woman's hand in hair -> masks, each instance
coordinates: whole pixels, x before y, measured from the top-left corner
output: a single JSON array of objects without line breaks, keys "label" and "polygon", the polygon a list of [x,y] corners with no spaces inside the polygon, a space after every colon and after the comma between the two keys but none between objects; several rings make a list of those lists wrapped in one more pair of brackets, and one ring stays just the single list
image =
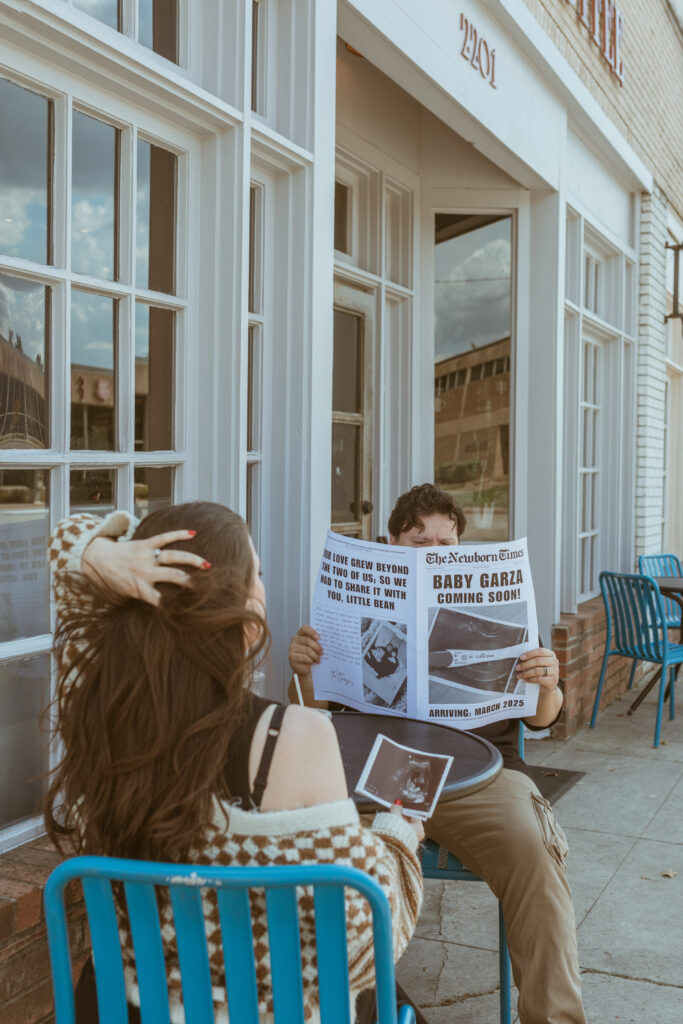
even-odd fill
[{"label": "woman's hand in hair", "polygon": [[81,563],[82,572],[89,578],[100,583],[120,596],[139,599],[156,606],[162,598],[155,584],[170,583],[183,587],[189,584],[190,576],[181,566],[203,569],[210,569],[210,564],[199,555],[176,549],[164,551],[166,545],[191,539],[196,533],[191,530],[180,530],[162,534],[142,540],[133,540],[118,543],[103,537],[95,537],[86,547]]}]

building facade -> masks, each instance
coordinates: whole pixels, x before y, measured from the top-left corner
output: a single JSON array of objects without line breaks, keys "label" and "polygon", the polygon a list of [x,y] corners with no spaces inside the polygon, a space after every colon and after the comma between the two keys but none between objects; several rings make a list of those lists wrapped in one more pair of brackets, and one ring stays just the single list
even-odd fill
[{"label": "building facade", "polygon": [[[42,934],[32,908],[41,833],[41,776],[56,754],[45,747],[40,715],[51,694],[51,607],[45,545],[50,528],[72,509],[102,512],[120,505],[141,514],[166,503],[203,498],[225,502],[246,516],[263,562],[273,643],[264,684],[274,698],[284,693],[288,639],[309,614],[312,583],[327,526],[367,539],[383,535],[395,496],[414,483],[435,478],[464,504],[469,524],[464,540],[528,537],[543,639],[557,650],[568,695],[560,729],[568,734],[586,719],[605,636],[597,576],[603,568],[629,570],[645,551],[682,551],[683,336],[674,301],[675,247],[683,242],[683,37],[678,4],[663,0],[433,0],[417,5],[385,0],[7,0],[0,4],[0,845],[0,918],[8,900],[5,960]],[[50,1013],[43,977],[8,991],[8,1004],[35,1022]],[[618,661],[608,683],[607,700],[627,682]]]}]

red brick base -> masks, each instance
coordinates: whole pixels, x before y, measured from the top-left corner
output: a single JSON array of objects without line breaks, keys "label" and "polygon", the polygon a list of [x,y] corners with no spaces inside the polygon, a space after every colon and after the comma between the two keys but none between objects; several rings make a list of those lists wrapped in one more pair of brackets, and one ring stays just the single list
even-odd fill
[{"label": "red brick base", "polygon": [[[565,701],[559,721],[553,728],[553,737],[566,738],[574,734],[580,726],[589,721],[596,692],[605,648],[606,620],[602,598],[598,596],[579,606],[576,615],[562,614],[560,622],[552,626],[552,646],[560,662],[560,678],[564,685]],[[632,663],[630,659],[612,656],[609,660],[600,706],[602,711],[627,688]],[[652,671],[651,666],[641,662],[636,670],[635,683]]]},{"label": "red brick base", "polygon": [[[42,895],[43,886],[52,870],[62,859],[46,837],[26,844],[0,856],[0,1019],[3,1024],[50,1024],[53,1020],[53,999],[50,966],[45,929]],[[81,890],[72,885],[67,892],[67,908],[71,939],[72,958],[75,977],[79,973],[89,953],[89,936]]]}]

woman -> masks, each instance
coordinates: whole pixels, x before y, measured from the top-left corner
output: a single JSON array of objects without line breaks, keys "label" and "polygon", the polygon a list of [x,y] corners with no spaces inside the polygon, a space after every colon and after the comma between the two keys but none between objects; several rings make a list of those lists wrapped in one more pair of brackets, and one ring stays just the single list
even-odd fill
[{"label": "woman", "polygon": [[[362,827],[347,792],[336,735],[328,718],[311,708],[278,706],[251,693],[248,682],[268,643],[264,591],[257,558],[242,518],[218,504],[197,502],[157,511],[138,524],[125,513],[115,512],[103,520],[85,514],[59,524],[49,543],[59,618],[55,641],[58,671],[57,728],[65,752],[49,789],[47,819],[56,836],[67,833],[80,852],[175,862],[238,864],[348,862],[372,874],[390,897],[396,955],[400,955],[414,930],[421,899],[421,874],[415,851],[422,827],[394,814],[378,813],[371,829]],[[371,921],[364,900],[349,896],[349,957],[352,1000],[373,982]],[[312,923],[302,907],[302,958],[307,1022],[318,1020]],[[207,935],[213,975],[216,1021],[227,1020],[220,968],[220,929],[215,906],[206,899]],[[120,917],[129,1005],[139,1006],[132,945],[123,912]],[[183,1021],[179,971],[172,947],[167,961],[172,1021]],[[270,1019],[272,1004],[265,952],[256,966],[262,1019]],[[95,1021],[91,975],[86,972],[78,989],[79,1021]],[[162,925],[172,928],[171,907],[161,902]],[[266,918],[263,899],[253,901],[253,916]]]}]

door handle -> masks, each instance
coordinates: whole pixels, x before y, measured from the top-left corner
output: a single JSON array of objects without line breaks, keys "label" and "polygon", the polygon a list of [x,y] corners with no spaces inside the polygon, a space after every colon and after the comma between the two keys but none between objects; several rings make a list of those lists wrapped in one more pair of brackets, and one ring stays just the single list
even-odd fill
[{"label": "door handle", "polygon": [[367,500],[364,500],[361,505],[361,509],[362,513],[367,515],[373,511],[373,503]]}]

